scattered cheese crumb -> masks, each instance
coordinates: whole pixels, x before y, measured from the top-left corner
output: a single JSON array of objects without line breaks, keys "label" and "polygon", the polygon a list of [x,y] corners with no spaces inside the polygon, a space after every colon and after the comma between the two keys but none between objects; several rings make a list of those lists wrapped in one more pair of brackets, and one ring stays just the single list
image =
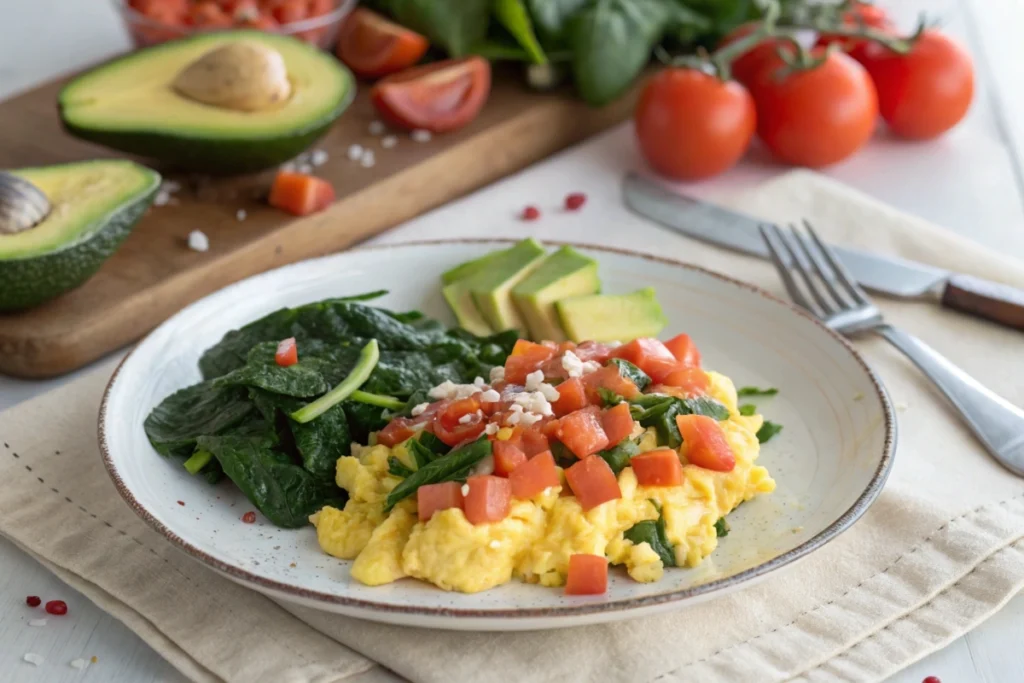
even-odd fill
[{"label": "scattered cheese crumb", "polygon": [[326,163],[329,157],[327,152],[322,149],[316,149],[311,153],[310,160],[313,166],[321,166]]},{"label": "scattered cheese crumb", "polygon": [[302,174],[308,174],[312,173],[313,169],[312,165],[308,163],[302,163],[297,166],[297,171]]},{"label": "scattered cheese crumb", "polygon": [[44,657],[40,655],[32,653],[25,653],[23,657],[24,661],[32,664],[36,666],[42,665],[45,661]]},{"label": "scattered cheese crumb", "polygon": [[417,129],[412,131],[410,135],[411,139],[416,142],[423,143],[428,142],[432,139],[432,135],[430,131],[423,129]]},{"label": "scattered cheese crumb", "polygon": [[523,414],[522,412],[511,412],[506,418],[504,423],[508,426],[514,426],[518,424],[522,418]]},{"label": "scattered cheese crumb", "polygon": [[393,135],[386,135],[381,140],[381,147],[385,149],[389,149],[393,148],[397,145],[398,141],[397,136]]},{"label": "scattered cheese crumb", "polygon": [[549,402],[557,401],[561,396],[558,391],[552,384],[542,383],[539,387],[540,391]]},{"label": "scattered cheese crumb", "polygon": [[562,357],[562,367],[568,374],[569,378],[578,378],[582,376],[583,372],[583,363],[577,355],[571,351],[566,351]]},{"label": "scattered cheese crumb", "polygon": [[41,627],[47,625],[47,619],[34,619],[29,622],[29,626],[36,627]]},{"label": "scattered cheese crumb", "polygon": [[484,433],[488,435],[496,435],[499,430],[499,426],[495,423],[488,423],[485,427]]},{"label": "scattered cheese crumb", "polygon": [[81,670],[86,668],[89,664],[88,660],[79,658],[70,662],[70,666],[75,669]]},{"label": "scattered cheese crumb", "polygon": [[594,372],[600,369],[601,367],[600,363],[593,361],[585,361],[582,366],[582,370],[583,374],[589,374]]},{"label": "scattered cheese crumb", "polygon": [[493,455],[488,455],[479,461],[471,470],[470,474],[471,476],[480,475],[491,475],[494,471],[494,460]]},{"label": "scattered cheese crumb", "polygon": [[375,166],[375,155],[373,151],[369,149],[364,149],[362,155],[360,159],[360,163],[363,167],[368,168]]},{"label": "scattered cheese crumb", "polygon": [[543,416],[535,413],[529,412],[524,412],[521,417],[520,422],[524,427],[528,427],[542,420]]},{"label": "scattered cheese crumb", "polygon": [[489,375],[491,384],[493,384],[504,381],[505,373],[504,367],[500,366],[496,366],[491,369]]},{"label": "scattered cheese crumb", "polygon": [[501,546],[501,542],[497,540],[494,540],[490,541],[489,546],[492,549],[499,549]]},{"label": "scattered cheese crumb", "polygon": [[378,120],[373,120],[369,125],[369,133],[374,136],[379,136],[383,134],[386,129],[384,123]]},{"label": "scattered cheese crumb", "polygon": [[480,399],[482,402],[491,403],[498,402],[501,398],[500,393],[493,389],[488,389],[482,393]]},{"label": "scattered cheese crumb", "polygon": [[209,239],[206,234],[198,230],[194,230],[188,234],[188,245],[189,249],[199,252],[205,252],[209,250]]},{"label": "scattered cheese crumb", "polygon": [[537,391],[544,378],[544,374],[541,370],[537,370],[526,375],[525,388],[529,391]]},{"label": "scattered cheese crumb", "polygon": [[247,218],[247,211],[244,209],[238,209],[236,213],[236,219],[241,222]]},{"label": "scattered cheese crumb", "polygon": [[157,193],[154,199],[153,204],[156,206],[163,206],[168,204],[170,200],[170,193],[166,191],[161,189]]},{"label": "scattered cheese crumb", "polygon": [[513,404],[510,406],[510,410],[515,413],[522,413],[524,409],[522,405],[520,404]]},{"label": "scattered cheese crumb", "polygon": [[622,342],[620,341],[609,341],[611,342],[606,342],[605,345],[612,349],[622,346]]},{"label": "scattered cheese crumb", "polygon": [[472,384],[456,384],[449,380],[447,380],[441,384],[434,387],[428,391],[428,397],[435,399],[461,399],[470,397],[479,391],[478,387]]},{"label": "scattered cheese crumb", "polygon": [[424,402],[413,407],[411,411],[411,416],[415,417],[423,414],[429,406],[429,403]]},{"label": "scattered cheese crumb", "polygon": [[358,144],[351,144],[347,151],[347,156],[349,160],[353,161],[357,161],[362,157],[363,151],[363,147]]},{"label": "scattered cheese crumb", "polygon": [[468,484],[463,484],[461,488],[461,492],[464,497],[468,495],[470,490]]},{"label": "scattered cheese crumb", "polygon": [[459,424],[469,424],[474,419],[474,414],[468,413],[458,419]]},{"label": "scattered cheese crumb", "polygon": [[473,383],[476,387],[480,387],[481,388],[485,385],[485,381],[482,377],[478,376],[474,379]]}]

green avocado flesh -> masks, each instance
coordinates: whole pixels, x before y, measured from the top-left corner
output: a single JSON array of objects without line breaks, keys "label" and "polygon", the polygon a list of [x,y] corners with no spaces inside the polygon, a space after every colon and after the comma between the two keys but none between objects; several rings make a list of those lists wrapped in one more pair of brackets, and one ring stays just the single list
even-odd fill
[{"label": "green avocado flesh", "polygon": [[532,339],[536,340],[565,341],[555,306],[556,301],[570,297],[597,293],[601,289],[596,261],[581,254],[569,246],[564,246],[546,257],[537,268],[512,290],[513,301],[526,323]]},{"label": "green avocado flesh", "polygon": [[31,307],[80,285],[95,273],[107,258],[117,249],[152,202],[161,180],[160,175],[149,169],[126,160],[98,160],[45,167],[11,170],[13,174],[31,182],[45,194],[51,203],[51,212],[38,225],[15,234],[0,234],[0,310],[7,311]]},{"label": "green avocado flesh", "polygon": [[[220,173],[254,171],[275,166],[296,156],[322,136],[352,101],[355,89],[352,74],[331,55],[294,38],[256,31],[230,31],[204,34],[143,49],[105,64],[79,76],[62,89],[58,99],[62,122],[67,130],[77,137],[132,154],[153,158],[170,165],[199,172]],[[267,110],[246,112],[205,104],[186,97],[173,90],[172,83],[182,70],[211,50],[239,40],[260,42],[282,54],[292,86],[292,94],[282,106]]]},{"label": "green avocado flesh", "polygon": [[667,324],[667,320],[656,298],[654,289],[649,287],[626,295],[605,295],[599,294],[580,296],[560,300],[555,305],[562,327],[569,339],[576,341],[591,340],[604,342],[613,341],[627,342],[640,337],[656,337]]}]

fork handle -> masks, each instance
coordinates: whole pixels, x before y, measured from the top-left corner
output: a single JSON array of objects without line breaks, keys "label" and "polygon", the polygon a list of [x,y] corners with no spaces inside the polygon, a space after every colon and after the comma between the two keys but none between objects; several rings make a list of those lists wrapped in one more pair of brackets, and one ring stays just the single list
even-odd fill
[{"label": "fork handle", "polygon": [[932,380],[958,410],[966,423],[997,461],[1016,474],[1024,476],[1024,411],[992,392],[936,351],[916,337],[889,325],[881,325],[875,330],[906,355],[926,375]]},{"label": "fork handle", "polygon": [[1010,286],[967,275],[954,275],[949,279],[942,296],[942,305],[1024,331],[1024,290]]}]

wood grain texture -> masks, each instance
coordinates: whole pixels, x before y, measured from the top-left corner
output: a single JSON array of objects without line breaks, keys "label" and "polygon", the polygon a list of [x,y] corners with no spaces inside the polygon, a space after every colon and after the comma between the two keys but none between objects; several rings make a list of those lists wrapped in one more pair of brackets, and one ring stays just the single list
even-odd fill
[{"label": "wood grain texture", "polygon": [[954,275],[949,280],[943,293],[942,300],[943,305],[951,308],[1018,329],[1024,330],[1024,290],[967,275]]},{"label": "wood grain texture", "polygon": [[[593,110],[566,92],[541,94],[527,90],[517,78],[496,74],[492,95],[478,119],[465,129],[419,144],[400,133],[397,147],[385,151],[367,129],[374,116],[365,86],[350,108],[316,147],[329,152],[329,161],[315,172],[333,183],[339,200],[323,213],[297,219],[267,207],[264,201],[273,173],[230,179],[174,178],[186,184],[173,205],[152,208],[121,248],[86,285],[37,308],[17,314],[0,315],[0,372],[20,377],[43,378],[68,372],[136,339],[187,304],[230,283],[277,266],[342,249],[509,174],[624,119],[631,112],[633,97],[626,97],[609,107]],[[113,156],[109,151],[71,138],[61,130],[54,104],[61,83],[53,83],[0,104],[0,169]],[[375,150],[376,166],[366,169],[344,155],[353,142]],[[211,246],[206,254],[186,249],[186,236],[196,228],[208,234]],[[240,208],[248,213],[244,222],[235,217]]]}]

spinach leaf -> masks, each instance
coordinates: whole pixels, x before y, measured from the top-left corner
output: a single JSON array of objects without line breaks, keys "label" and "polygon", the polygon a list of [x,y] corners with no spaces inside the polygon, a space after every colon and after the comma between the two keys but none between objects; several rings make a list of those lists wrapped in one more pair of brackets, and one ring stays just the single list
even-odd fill
[{"label": "spinach leaf", "polygon": [[416,463],[417,469],[421,469],[427,465],[437,457],[435,453],[422,444],[416,439],[410,439],[406,442],[406,446]]},{"label": "spinach leaf", "polygon": [[586,4],[589,0],[526,0],[534,23],[545,40],[550,43],[556,44],[561,42],[566,31],[570,18]]},{"label": "spinach leaf", "polygon": [[778,388],[760,388],[752,386],[746,386],[738,389],[737,394],[738,397],[764,397],[777,395],[778,391]]},{"label": "spinach leaf", "polygon": [[605,460],[617,477],[625,467],[629,466],[631,458],[639,452],[639,447],[635,442],[629,439],[625,439],[619,444],[612,448],[601,451],[596,454]]},{"label": "spinach leaf", "polygon": [[624,537],[636,545],[647,542],[658,555],[665,567],[676,567],[676,561],[674,547],[666,536],[664,517],[659,508],[659,517],[656,521],[652,520],[647,520],[637,523],[624,533]]},{"label": "spinach leaf", "polygon": [[466,54],[472,46],[481,42],[486,34],[490,16],[491,0],[389,0],[385,3],[390,13],[402,24],[428,36],[434,44],[441,45],[453,58]]},{"label": "spinach leaf", "polygon": [[729,411],[724,405],[713,399],[706,397],[680,398],[655,394],[648,394],[630,401],[632,416],[644,427],[655,427],[658,445],[677,449],[683,442],[675,417],[679,415],[695,414],[708,416],[718,421],[728,419]]},{"label": "spinach leaf", "polygon": [[523,0],[494,0],[493,12],[496,18],[510,33],[529,55],[533,62],[539,64],[547,64],[547,58],[535,34],[532,21]]},{"label": "spinach leaf", "polygon": [[598,394],[601,400],[602,407],[610,407],[622,402],[624,398],[612,390],[602,387],[598,387]]},{"label": "spinach leaf", "polygon": [[518,44],[510,42],[505,42],[492,39],[488,39],[472,47],[469,52],[476,55],[493,62],[500,61],[525,62],[532,62],[532,57],[523,47]]},{"label": "spinach leaf", "polygon": [[222,387],[233,386],[254,387],[278,394],[302,398],[317,396],[327,391],[329,385],[318,368],[305,362],[301,362],[285,367],[275,364],[248,364],[213,380],[215,386]]},{"label": "spinach leaf", "polygon": [[771,439],[783,429],[782,425],[769,421],[765,421],[762,426],[758,431],[756,435],[760,443],[765,443]]},{"label": "spinach leaf", "polygon": [[390,474],[400,477],[406,478],[412,475],[415,471],[403,464],[396,456],[391,456],[388,460],[389,469],[388,470]]},{"label": "spinach leaf", "polygon": [[714,526],[716,531],[716,536],[720,538],[728,535],[730,528],[727,522],[725,516],[719,518],[716,522]]},{"label": "spinach leaf", "polygon": [[156,451],[165,456],[190,457],[195,450],[198,437],[225,433],[255,416],[254,406],[246,399],[246,390],[233,386],[221,387],[207,381],[180,390],[166,398],[148,415],[144,423],[144,431]]},{"label": "spinach leaf", "polygon": [[418,443],[429,450],[433,455],[432,459],[437,456],[444,455],[450,451],[451,447],[446,444],[432,432],[423,431],[417,439]]},{"label": "spinach leaf", "polygon": [[384,511],[388,512],[399,502],[413,493],[422,485],[457,480],[466,476],[471,468],[492,453],[490,441],[484,436],[476,441],[454,450],[444,456],[434,460],[405,479],[389,493],[386,499]]},{"label": "spinach leaf", "polygon": [[560,441],[552,438],[549,443],[549,447],[557,465],[564,469],[570,467],[578,461],[576,457],[568,447]]},{"label": "spinach leaf", "polygon": [[740,415],[747,416],[751,416],[756,414],[757,408],[754,404],[743,404],[738,407]]},{"label": "spinach leaf", "polygon": [[631,381],[641,391],[647,388],[652,382],[651,378],[642,370],[634,364],[626,360],[617,358],[612,358],[610,364],[617,368],[620,376]]},{"label": "spinach leaf", "polygon": [[317,481],[309,472],[291,463],[286,455],[273,450],[275,439],[270,433],[245,436],[230,434],[219,436],[203,436],[199,438],[199,447],[213,453],[227,475],[259,510],[277,526],[295,528],[308,524],[308,517],[329,502],[340,497],[340,490]]},{"label": "spinach leaf", "polygon": [[[360,360],[345,379],[332,388],[325,394],[316,400],[291,413],[290,417],[297,422],[304,423],[312,421],[344,400],[366,382],[377,363],[380,357],[377,339],[372,339],[363,348],[360,354]],[[300,363],[285,369],[300,367]]]},{"label": "spinach leaf", "polygon": [[711,417],[718,421],[727,420],[730,414],[728,410],[723,404],[712,398],[702,396],[699,397],[680,399],[688,412],[690,414],[702,415]]},{"label": "spinach leaf", "polygon": [[660,40],[671,15],[671,5],[665,0],[592,0],[573,16],[568,31],[569,43],[573,53],[572,68],[577,89],[585,101],[594,106],[607,104],[624,93],[648,63],[653,48]]},{"label": "spinach leaf", "polygon": [[384,417],[384,411],[378,407],[346,400],[342,405],[348,419],[352,440],[363,444],[367,443],[370,434],[384,428],[390,420]]}]

